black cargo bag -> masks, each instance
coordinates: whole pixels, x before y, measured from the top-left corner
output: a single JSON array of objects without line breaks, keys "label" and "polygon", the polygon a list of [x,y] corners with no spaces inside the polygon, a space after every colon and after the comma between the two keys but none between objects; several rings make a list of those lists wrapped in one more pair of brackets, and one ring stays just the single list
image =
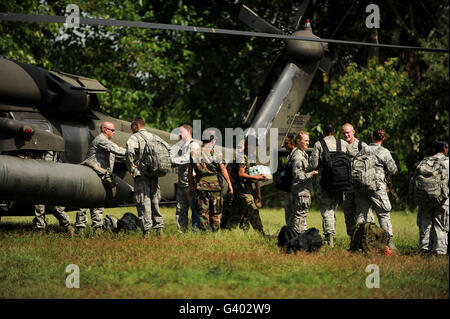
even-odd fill
[{"label": "black cargo bag", "polygon": [[295,253],[300,250],[310,252],[318,251],[322,245],[322,239],[319,232],[316,228],[311,228],[302,233],[298,233],[293,227],[286,225],[282,227],[278,236],[278,247],[284,252],[288,254]]}]

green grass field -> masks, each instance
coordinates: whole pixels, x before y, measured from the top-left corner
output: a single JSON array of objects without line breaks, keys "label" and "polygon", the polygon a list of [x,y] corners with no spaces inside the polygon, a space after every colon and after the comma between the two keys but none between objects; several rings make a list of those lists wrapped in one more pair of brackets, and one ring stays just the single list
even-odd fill
[{"label": "green grass field", "polygon": [[[224,298],[261,298],[276,299],[331,298],[335,299],[372,298],[449,298],[449,257],[425,257],[418,255],[418,232],[415,213],[397,212],[392,213],[392,221],[398,252],[392,256],[380,255],[369,257],[359,253],[348,253],[349,239],[345,232],[343,213],[337,212],[337,236],[335,249],[324,247],[317,253],[312,254],[301,252],[294,255],[281,254],[276,244],[276,237],[271,239],[264,238],[252,230],[246,233],[240,230],[204,234],[198,233],[178,234],[175,228],[175,208],[162,208],[166,228],[164,239],[159,239],[153,234],[148,240],[142,239],[141,232],[116,234],[108,233],[94,236],[88,226],[86,238],[69,238],[58,225],[54,216],[47,216],[48,234],[40,235],[32,232],[32,217],[3,217],[0,224],[0,298],[203,298],[207,299]],[[262,209],[261,215],[266,232],[276,236],[284,223],[284,210]],[[78,265],[80,272],[80,289],[70,289],[66,287],[66,267],[70,264]],[[380,288],[366,288],[366,279],[371,273],[364,271],[369,264],[376,264],[380,271]],[[318,211],[310,211],[308,218],[308,227],[316,227],[322,232],[322,219]],[[136,213],[135,207],[129,208],[107,209],[105,213],[120,218],[127,210]],[[71,221],[75,221],[75,212],[70,212]]]}]

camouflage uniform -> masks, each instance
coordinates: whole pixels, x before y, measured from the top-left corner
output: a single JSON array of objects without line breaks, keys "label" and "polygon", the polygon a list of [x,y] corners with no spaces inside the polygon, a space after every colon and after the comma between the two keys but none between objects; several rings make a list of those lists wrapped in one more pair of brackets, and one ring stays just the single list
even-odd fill
[{"label": "camouflage uniform", "polygon": [[[433,251],[437,254],[446,254],[448,245],[449,219],[449,200],[448,196],[449,192],[448,182],[444,191],[444,193],[448,195],[446,200],[443,205],[438,205],[430,203],[419,203],[419,205],[417,220],[417,224],[419,228],[419,245],[421,251]],[[444,179],[448,181],[449,175],[449,159],[442,153],[438,153],[432,157],[443,161],[446,168],[444,172]],[[433,237],[434,242],[430,242]],[[430,236],[432,232],[434,236]]]},{"label": "camouflage uniform", "polygon": [[313,173],[306,171],[308,167],[308,156],[305,151],[295,148],[291,154],[293,180],[291,186],[291,192],[287,195],[289,203],[286,207],[289,209],[285,209],[285,217],[287,225],[295,228],[297,232],[304,232],[307,228],[306,218],[311,204],[312,184]]},{"label": "camouflage uniform", "polygon": [[196,209],[194,205],[192,205],[192,199],[189,195],[188,180],[188,167],[191,160],[191,152],[197,152],[201,147],[192,139],[191,139],[183,144],[179,150],[174,149],[172,150],[180,152],[172,155],[172,162],[179,165],[178,168],[178,180],[176,194],[176,219],[177,227],[179,232],[185,232],[188,227],[188,214],[189,206],[191,206],[192,214],[196,213]]},{"label": "camouflage uniform", "polygon": [[145,175],[146,167],[141,161],[146,143],[144,139],[140,134],[143,134],[150,142],[155,139],[159,139],[159,137],[155,136],[144,129],[142,129],[130,137],[127,142],[126,153],[126,157],[128,168],[131,173],[134,177],[134,197],[140,221],[140,227],[145,234],[152,226],[156,229],[164,227],[164,221],[159,209],[159,203],[161,198],[160,189],[157,177],[150,177]]},{"label": "camouflage uniform", "polygon": [[[309,162],[310,170],[318,169],[319,172],[316,179],[317,195],[319,206],[323,219],[323,227],[324,235],[335,235],[336,213],[335,213],[340,200],[340,195],[338,194],[331,193],[323,189],[320,184],[322,172],[321,166],[319,165],[324,152],[320,143],[320,141],[317,141],[314,146]],[[341,148],[342,152],[347,154],[351,157],[354,157],[357,153],[349,145],[345,140],[341,140]],[[333,136],[326,136],[324,140],[330,152],[336,151],[336,138]]]},{"label": "camouflage uniform", "polygon": [[393,235],[390,217],[391,206],[388,195],[385,174],[394,175],[397,171],[397,167],[391,155],[390,151],[383,147],[374,143],[372,143],[361,150],[361,154],[375,155],[377,157],[378,161],[376,165],[376,181],[377,189],[375,193],[368,193],[363,190],[355,190],[357,218],[356,223],[363,223],[368,221],[368,215],[370,211],[370,207],[374,209],[377,215],[380,227],[387,231],[391,238]]},{"label": "camouflage uniform", "polygon": [[201,152],[195,153],[193,160],[193,164],[195,175],[195,193],[196,205],[199,216],[199,229],[205,231],[209,230],[216,231],[220,230],[220,222],[222,209],[223,205],[221,180],[219,180],[220,168],[220,163],[222,163],[222,159],[219,153],[212,148],[209,152],[205,147],[202,147]]},{"label": "camouflage uniform", "polygon": [[[45,213],[52,213],[57,219],[60,225],[67,229],[70,225],[70,219],[63,206],[59,206],[38,204],[34,206],[35,208],[35,216],[33,220],[33,224],[35,229],[45,229],[46,225],[45,218]],[[47,161],[58,162],[57,153],[52,151],[46,151],[48,152],[43,152],[39,155],[36,153],[31,153],[30,157],[36,159],[41,159]]]},{"label": "camouflage uniform", "polygon": [[[94,165],[108,170],[112,172],[114,165],[116,155],[123,158],[125,154],[125,149],[110,141],[102,132],[90,143],[85,162],[88,162]],[[76,215],[76,222],[75,226],[78,228],[85,228],[88,221],[87,211],[90,210],[93,228],[99,228],[103,226],[103,221],[102,216],[104,209],[103,207],[99,208],[80,208]]]},{"label": "camouflage uniform", "polygon": [[[263,227],[258,208],[256,205],[255,199],[252,193],[252,184],[255,184],[250,180],[240,179],[237,172],[235,172],[236,186],[233,204],[233,209],[230,214],[227,227],[230,229],[236,228],[239,223],[240,229],[249,230],[249,223],[252,225],[253,229],[264,234]],[[248,160],[248,156],[244,154],[242,162],[237,168],[244,168],[247,175],[249,173],[250,164]]]},{"label": "camouflage uniform", "polygon": [[[352,237],[356,224],[356,220],[357,216],[356,212],[355,193],[354,191],[349,191],[344,194],[344,199],[342,204],[342,208],[344,213],[346,228],[347,234]],[[359,140],[355,138],[354,142],[348,146],[352,149],[352,153],[356,153],[356,154],[360,152],[359,147]],[[367,220],[369,222],[374,222],[374,217],[371,208],[368,213]],[[368,145],[361,141],[361,150]]]}]

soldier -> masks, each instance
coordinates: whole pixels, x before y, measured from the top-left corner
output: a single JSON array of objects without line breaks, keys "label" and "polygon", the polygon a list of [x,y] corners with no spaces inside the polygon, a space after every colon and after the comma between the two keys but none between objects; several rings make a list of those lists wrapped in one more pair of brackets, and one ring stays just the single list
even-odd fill
[{"label": "soldier", "polygon": [[[233,195],[233,188],[226,168],[223,162],[222,157],[215,147],[215,137],[212,131],[201,147],[201,152],[195,152],[192,163],[189,164],[188,174],[189,188],[189,195],[193,196],[195,192],[196,205],[199,215],[199,230],[206,231],[211,227],[212,231],[218,231],[220,228],[220,220],[222,209],[222,190],[220,173],[224,177],[228,185],[229,193]],[[195,181],[194,178],[194,171],[195,173]]]},{"label": "soldier", "polygon": [[372,143],[361,150],[361,154],[373,155],[377,158],[376,169],[376,187],[377,189],[375,193],[368,193],[363,190],[355,190],[355,197],[357,216],[356,223],[363,223],[368,222],[368,215],[371,208],[375,211],[381,228],[385,230],[389,233],[389,241],[388,245],[391,250],[397,249],[396,248],[392,241],[393,234],[390,216],[391,206],[387,192],[386,175],[394,175],[397,171],[397,167],[394,160],[391,155],[390,151],[382,146],[382,144],[385,139],[385,132],[381,129],[377,129],[373,131],[372,138]]},{"label": "soldier", "polygon": [[[417,224],[419,228],[419,245],[421,253],[426,254],[432,252],[438,255],[443,255],[447,254],[449,225],[449,200],[448,196],[449,192],[449,187],[448,183],[449,173],[448,147],[448,143],[440,141],[435,141],[432,146],[432,150],[435,155],[430,158],[426,158],[426,160],[437,160],[442,168],[442,173],[441,180],[446,181],[442,186],[443,188],[441,192],[444,196],[445,201],[440,203],[429,201],[418,201],[418,207]],[[432,232],[433,236],[429,236]],[[433,237],[434,242],[431,241]]]},{"label": "soldier", "polygon": [[[82,164],[86,163],[88,165],[94,167],[99,167],[106,170],[112,174],[113,169],[116,156],[124,158],[125,153],[125,149],[111,141],[115,134],[115,128],[113,123],[109,122],[103,122],[100,127],[101,133],[95,137],[93,141],[90,143],[87,154],[86,159]],[[92,221],[92,225],[96,233],[100,232],[103,225],[103,221],[102,217],[104,209],[103,207],[99,208],[89,208]],[[76,215],[76,227],[79,235],[82,236],[88,220],[87,214],[88,208],[80,208]]]},{"label": "soldier", "polygon": [[[35,230],[42,233],[44,232],[46,227],[45,214],[48,213],[52,213],[57,219],[60,225],[63,226],[72,237],[74,233],[74,228],[70,225],[70,219],[68,215],[65,211],[65,207],[61,206],[48,205],[38,204],[34,205],[35,211],[35,216],[33,220],[33,225]],[[46,160],[47,161],[58,162],[59,160],[57,152],[49,151],[45,151],[40,153],[34,152],[30,155],[31,158],[38,159]]]},{"label": "soldier", "polygon": [[286,224],[294,228],[299,233],[306,231],[307,227],[306,218],[311,204],[312,188],[312,180],[313,176],[318,174],[317,170],[307,172],[308,164],[308,154],[304,151],[308,148],[309,142],[309,133],[302,131],[295,136],[294,140],[296,147],[291,154],[293,164],[292,166],[293,180],[291,186],[291,191],[288,196],[290,210],[285,211]]},{"label": "soldier", "polygon": [[192,138],[192,127],[189,123],[184,123],[179,126],[179,134],[180,138],[183,142],[179,149],[173,148],[172,161],[178,165],[178,181],[176,191],[176,220],[178,231],[182,233],[186,232],[188,225],[188,214],[189,206],[191,206],[192,216],[192,221],[193,229],[195,226],[195,218],[198,218],[194,201],[192,201],[192,197],[189,196],[188,169],[189,164],[194,153],[199,151],[200,147]]},{"label": "soldier", "polygon": [[[355,194],[353,190],[344,193],[344,198],[342,206],[344,213],[347,234],[352,237],[356,224],[356,217]],[[345,141],[349,144],[351,149],[353,153],[359,153],[367,144],[362,141],[358,140],[355,136],[355,131],[353,127],[350,123],[347,123],[342,126],[342,131]],[[373,212],[369,211],[367,219],[369,222],[373,222],[374,218],[372,213]]]},{"label": "soldier", "polygon": [[[309,172],[318,168],[318,178],[316,179],[317,195],[319,206],[323,219],[323,229],[326,242],[330,247],[334,247],[334,242],[336,218],[336,210],[338,205],[342,199],[342,194],[338,193],[333,193],[324,189],[321,184],[323,169],[323,163],[324,151],[320,141],[315,143],[310,159],[309,166]],[[333,124],[329,123],[324,125],[323,130],[324,137],[323,140],[330,152],[336,151],[338,139],[334,137],[336,131]],[[350,147],[347,142],[343,140],[339,140],[341,145],[341,151],[347,154],[351,157],[355,156],[356,154]]]},{"label": "soldier", "polygon": [[158,177],[151,177],[146,174],[147,169],[146,165],[142,160],[146,143],[146,139],[150,141],[161,138],[152,134],[145,129],[145,120],[141,117],[136,117],[131,123],[131,129],[134,134],[127,140],[126,154],[126,158],[129,171],[134,178],[134,197],[136,204],[139,219],[144,238],[148,238],[150,227],[156,229],[157,236],[162,238],[163,234],[164,222],[159,207],[159,203],[161,196],[158,181]]},{"label": "soldier", "polygon": [[[284,147],[289,153],[287,157],[286,158],[286,165],[291,165],[292,155],[294,151],[296,148],[293,136],[287,136],[285,139],[284,143]],[[290,216],[293,210],[292,203],[293,203],[292,198],[291,192],[289,192],[285,194],[284,204],[285,212],[285,221],[287,225],[288,223],[288,216]]]},{"label": "soldier", "polygon": [[[256,151],[255,145],[249,145],[247,138],[244,143],[244,152],[237,160],[239,163],[236,179],[236,187],[233,204],[237,206],[235,208],[231,213],[228,223],[227,228],[231,229],[236,228],[238,223],[242,229],[247,230],[248,228],[248,222],[252,225],[253,229],[264,235],[263,227],[257,206],[257,202],[261,203],[261,194],[259,185],[259,181],[266,180],[263,174],[252,175],[254,176],[249,175],[249,170],[251,165],[249,162],[248,156],[249,152],[254,155]],[[256,202],[252,193],[253,189],[252,187],[254,183],[256,183],[257,197]]]}]

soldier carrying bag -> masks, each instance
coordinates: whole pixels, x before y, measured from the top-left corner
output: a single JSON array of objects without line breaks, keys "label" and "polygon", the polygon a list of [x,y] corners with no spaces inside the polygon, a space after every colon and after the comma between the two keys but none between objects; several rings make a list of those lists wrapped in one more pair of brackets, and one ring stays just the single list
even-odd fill
[{"label": "soldier carrying bag", "polygon": [[448,183],[444,173],[445,167],[443,163],[443,160],[432,156],[424,158],[417,167],[411,182],[412,184],[413,197],[417,204],[424,203],[433,203],[437,205],[442,205],[448,197],[446,183]]},{"label": "soldier carrying bag", "polygon": [[352,178],[353,187],[375,192],[377,188],[376,183],[376,168],[377,159],[375,155],[362,154],[358,154],[353,160],[353,166],[351,174]]},{"label": "soldier carrying bag", "polygon": [[154,140],[150,141],[140,131],[139,134],[144,140],[146,144],[141,155],[141,161],[145,164],[146,168],[147,176],[154,177],[160,177],[164,176],[168,173],[170,168],[173,166],[170,154],[170,146],[164,141],[160,137],[156,136]]},{"label": "soldier carrying bag", "polygon": [[342,152],[341,141],[340,139],[336,139],[336,152],[330,152],[323,138],[320,141],[323,151],[323,156],[321,160],[321,168],[322,168],[320,184],[322,188],[332,193],[341,193],[351,190],[351,164],[350,157],[346,153]]}]

